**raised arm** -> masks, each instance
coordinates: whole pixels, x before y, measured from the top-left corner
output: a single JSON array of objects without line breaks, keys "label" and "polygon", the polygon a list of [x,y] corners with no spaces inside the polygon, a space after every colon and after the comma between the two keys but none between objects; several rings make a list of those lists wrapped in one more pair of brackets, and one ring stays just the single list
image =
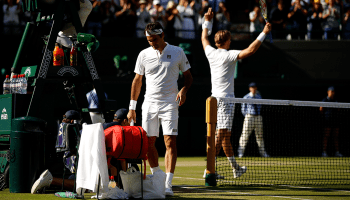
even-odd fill
[{"label": "raised arm", "polygon": [[[127,117],[130,124],[132,119],[135,123],[136,121],[136,111],[135,113],[136,107],[136,103],[140,93],[142,85],[142,81],[143,75],[136,74],[132,83],[131,91],[130,104],[134,104],[135,102],[135,106],[131,105],[129,105],[129,111]],[[135,108],[130,108],[133,107]]]},{"label": "raised arm", "polygon": [[262,43],[262,42],[266,36],[271,30],[271,24],[269,23],[268,22],[265,26],[263,31],[253,43],[251,43],[249,47],[241,51],[237,58],[238,59],[243,59],[248,57],[252,55],[258,50]]},{"label": "raised arm", "polygon": [[203,25],[202,26],[202,34],[201,38],[204,51],[206,47],[206,46],[211,44],[210,43],[208,37],[208,27],[211,22],[210,22],[214,15],[213,11],[212,13],[212,8],[209,8],[207,13],[204,15],[205,21]]}]

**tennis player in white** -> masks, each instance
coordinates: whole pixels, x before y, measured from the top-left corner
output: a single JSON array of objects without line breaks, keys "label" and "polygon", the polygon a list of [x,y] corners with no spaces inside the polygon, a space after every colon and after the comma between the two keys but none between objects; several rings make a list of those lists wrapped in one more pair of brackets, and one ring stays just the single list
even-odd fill
[{"label": "tennis player in white", "polygon": [[[133,120],[136,121],[136,103],[139,96],[142,84],[142,77],[146,76],[146,89],[144,102],[142,106],[142,127],[147,133],[149,142],[148,157],[149,163],[151,167],[152,174],[159,169],[158,154],[155,144],[156,138],[159,137],[159,127],[162,125],[164,140],[166,148],[165,161],[165,165],[167,177],[165,185],[166,187],[166,195],[173,196],[172,187],[172,180],[175,168],[177,156],[176,137],[178,134],[178,107],[184,104],[186,100],[186,94],[192,83],[192,76],[190,72],[190,65],[183,50],[179,47],[168,44],[164,40],[164,34],[162,26],[157,22],[148,24],[145,29],[145,35],[151,47],[141,51],[137,59],[135,70],[136,74],[132,84],[130,106],[128,116],[129,121]],[[181,70],[185,79],[183,88],[179,91],[177,81]]]},{"label": "tennis player in white", "polygon": [[268,22],[265,26],[263,31],[254,42],[251,43],[249,47],[243,50],[229,50],[231,42],[231,33],[226,30],[221,30],[216,33],[214,38],[217,49],[212,47],[208,39],[208,32],[211,33],[212,26],[211,21],[214,15],[210,7],[205,15],[205,21],[202,26],[202,35],[201,37],[202,43],[205,53],[210,65],[212,88],[212,95],[218,99],[217,130],[215,143],[216,147],[216,155],[218,155],[222,146],[233,170],[233,175],[236,179],[246,172],[247,168],[245,167],[240,167],[237,163],[234,156],[234,152],[230,141],[232,124],[234,112],[234,104],[220,100],[220,98],[230,97],[234,97],[234,73],[237,60],[246,58],[254,54],[258,49],[267,35],[271,30],[271,26]]}]

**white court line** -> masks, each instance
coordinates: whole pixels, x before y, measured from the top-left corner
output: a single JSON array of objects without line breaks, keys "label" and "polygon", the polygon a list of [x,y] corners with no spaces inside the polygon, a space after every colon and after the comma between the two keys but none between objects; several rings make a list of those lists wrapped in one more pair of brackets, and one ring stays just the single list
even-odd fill
[{"label": "white court line", "polygon": [[243,195],[256,196],[261,196],[270,197],[279,198],[292,199],[305,200],[309,200],[311,199],[296,198],[284,196],[269,195],[257,194],[248,193],[242,192],[235,192],[224,190],[218,190],[204,189],[200,189],[188,187],[176,186],[178,187],[186,189],[193,189],[207,191],[216,192],[227,193]]},{"label": "white court line", "polygon": [[172,177],[175,178],[187,179],[198,180],[205,180],[205,178],[195,178],[181,177]]},{"label": "white court line", "polygon": [[[350,191],[348,190],[341,190],[326,188],[317,188],[301,186],[285,185],[280,185],[268,184],[258,183],[242,182],[243,183],[255,185],[259,185],[272,186],[277,186],[293,188],[307,189],[312,190],[324,190],[338,192],[345,192],[349,193]],[[175,178],[187,179],[196,180],[205,180],[205,178],[196,178],[180,177],[172,177]],[[227,182],[236,183],[236,181],[225,181]]]}]

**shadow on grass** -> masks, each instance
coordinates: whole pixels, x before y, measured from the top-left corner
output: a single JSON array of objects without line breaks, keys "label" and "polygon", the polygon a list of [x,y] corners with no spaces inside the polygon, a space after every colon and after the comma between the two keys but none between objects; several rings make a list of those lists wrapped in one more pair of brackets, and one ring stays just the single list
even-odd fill
[{"label": "shadow on grass", "polygon": [[[169,197],[166,199],[226,199],[234,196],[239,198],[242,197],[245,199],[254,199],[254,197],[286,197],[303,197],[307,198],[311,197],[320,198],[334,198],[338,199],[349,198],[350,194],[348,190],[339,190],[327,188],[314,188],[310,187],[300,188],[294,188],[282,186],[262,186],[264,187],[252,186],[216,187],[194,186],[174,186],[173,189],[174,193],[174,197]],[[341,192],[341,194],[338,193]]]}]

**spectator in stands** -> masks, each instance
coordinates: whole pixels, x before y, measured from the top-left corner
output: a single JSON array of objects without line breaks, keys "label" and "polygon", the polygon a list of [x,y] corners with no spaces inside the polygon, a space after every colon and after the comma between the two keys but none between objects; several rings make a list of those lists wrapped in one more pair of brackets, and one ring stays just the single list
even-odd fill
[{"label": "spectator in stands", "polygon": [[347,11],[347,9],[350,8],[350,0],[344,0],[343,2],[343,6],[346,13]]},{"label": "spectator in stands", "polygon": [[144,38],[145,37],[144,33],[144,29],[149,22],[150,22],[151,18],[149,13],[146,8],[147,4],[147,1],[145,0],[140,0],[139,3],[139,8],[136,12],[137,19],[136,26],[136,37],[140,38]]},{"label": "spectator in stands", "polygon": [[4,28],[3,31],[4,35],[19,35],[20,33],[20,27],[19,14],[21,11],[21,6],[16,4],[16,1],[14,0],[7,0],[7,4],[6,2],[3,6],[3,14],[4,12],[3,21]]},{"label": "spectator in stands", "polygon": [[112,0],[113,7],[119,6],[120,4],[120,0]]},{"label": "spectator in stands", "polygon": [[295,1],[292,7],[291,5],[290,11],[288,14],[288,18],[292,21],[291,30],[291,35],[292,39],[305,39],[305,36],[307,32],[307,16],[308,12],[306,8],[301,5],[301,0],[295,0]]},{"label": "spectator in stands", "polygon": [[350,7],[346,9],[346,12],[344,16],[343,23],[343,39],[349,40],[350,38]]},{"label": "spectator in stands", "polygon": [[[170,0],[160,0],[160,5],[164,8],[166,8],[167,7]],[[173,3],[178,3],[178,0],[174,0],[177,1]]]},{"label": "spectator in stands", "polygon": [[323,10],[322,6],[319,1],[320,0],[315,0],[313,5],[312,8],[309,9],[308,16],[308,20],[309,24],[308,29],[308,38],[311,39],[322,39],[323,33],[322,25],[323,15]]},{"label": "spectator in stands", "polygon": [[182,20],[176,7],[177,7],[174,1],[170,0],[167,5],[166,10],[166,19],[167,21],[165,31],[166,35],[169,39],[171,38],[175,38],[175,36],[178,36],[178,32],[182,29]]},{"label": "spectator in stands", "polygon": [[338,38],[339,30],[339,24],[338,20],[340,19],[340,9],[339,7],[335,5],[335,0],[329,0],[329,3],[323,13],[324,25],[324,39],[328,40],[329,39],[336,39]]},{"label": "spectator in stands", "polygon": [[163,26],[161,27],[165,27],[166,21],[165,17],[165,13],[164,6],[163,8],[160,4],[160,0],[153,0],[153,5],[154,7],[149,11],[151,16],[151,21],[154,22],[158,22]]},{"label": "spectator in stands", "polygon": [[92,10],[88,18],[86,23],[87,25],[87,32],[96,36],[96,37],[100,37],[102,33],[102,24],[103,14],[103,10],[101,6],[101,1],[99,0],[91,0],[92,4]]},{"label": "spectator in stands", "polygon": [[[320,111],[324,118],[324,127],[325,125],[323,140],[323,150],[322,157],[328,157],[327,150],[327,148],[328,140],[331,134],[333,134],[334,145],[335,149],[335,155],[336,157],[340,157],[344,156],[339,152],[339,140],[338,142],[339,136],[339,124],[341,119],[339,115],[339,108],[326,108],[320,107]],[[335,91],[334,87],[329,87],[327,93],[327,97],[323,99],[323,102],[338,102],[336,98],[335,97]]]},{"label": "spectator in stands", "polygon": [[186,39],[195,39],[195,33],[194,16],[195,14],[194,9],[195,1],[191,0],[180,0],[178,7],[177,5],[177,10],[178,10],[183,20],[182,21],[182,29],[181,36],[179,37]]},{"label": "spectator in stands", "polygon": [[264,27],[264,20],[261,14],[260,8],[257,6],[255,6],[253,11],[249,13],[250,25],[250,31],[252,35],[253,38],[256,38],[262,31]]},{"label": "spectator in stands", "polygon": [[123,37],[133,37],[135,33],[137,17],[134,8],[134,4],[130,1],[132,0],[120,0],[120,6],[116,8],[116,14],[115,12],[116,22],[116,27],[123,27],[123,31],[119,30],[117,31],[117,35]]},{"label": "spectator in stands", "polygon": [[217,30],[229,30],[230,28],[230,14],[226,7],[225,3],[224,2],[220,2],[219,4],[219,8],[218,12],[217,12],[215,17],[216,21]]},{"label": "spectator in stands", "polygon": [[[245,150],[249,137],[253,130],[255,131],[256,141],[258,145],[259,149],[259,152],[262,157],[270,157],[266,152],[263,137],[263,120],[261,114],[261,105],[259,104],[253,104],[243,103],[242,106],[241,111],[244,116],[245,116],[242,133],[239,142],[238,154],[239,158],[243,157]],[[244,99],[262,99],[261,95],[260,94],[257,89],[257,86],[255,82],[253,82],[249,84],[249,91],[251,92],[244,96]]]},{"label": "spectator in stands", "polygon": [[113,25],[114,15],[114,8],[111,0],[105,0],[101,3],[102,13],[102,28],[103,36],[113,36],[111,35],[115,33],[113,31],[114,29]]},{"label": "spectator in stands", "polygon": [[[309,0],[300,0],[301,7],[302,6],[303,6],[307,8],[308,7],[311,5],[311,1]],[[296,2],[296,0],[292,0],[291,2],[291,6],[294,6],[295,2]]]},{"label": "spectator in stands", "polygon": [[152,3],[153,0],[149,0],[146,7],[146,10],[149,11],[154,7],[153,5],[153,1]]},{"label": "spectator in stands", "polygon": [[320,0],[320,2],[324,10],[326,8],[328,4],[328,0]]},{"label": "spectator in stands", "polygon": [[288,14],[284,8],[284,6],[283,1],[279,1],[277,5],[277,8],[271,11],[270,20],[271,23],[273,28],[272,32],[273,34],[273,38],[280,39],[286,39],[286,34],[285,29],[287,21],[287,16]]},{"label": "spectator in stands", "polygon": [[343,0],[335,0],[335,5],[339,7],[340,9],[340,16],[343,16],[344,14],[344,5]]},{"label": "spectator in stands", "polygon": [[225,2],[225,0],[208,0],[209,6],[210,7],[212,8],[215,13],[218,12],[219,8],[219,3],[221,2]]}]

